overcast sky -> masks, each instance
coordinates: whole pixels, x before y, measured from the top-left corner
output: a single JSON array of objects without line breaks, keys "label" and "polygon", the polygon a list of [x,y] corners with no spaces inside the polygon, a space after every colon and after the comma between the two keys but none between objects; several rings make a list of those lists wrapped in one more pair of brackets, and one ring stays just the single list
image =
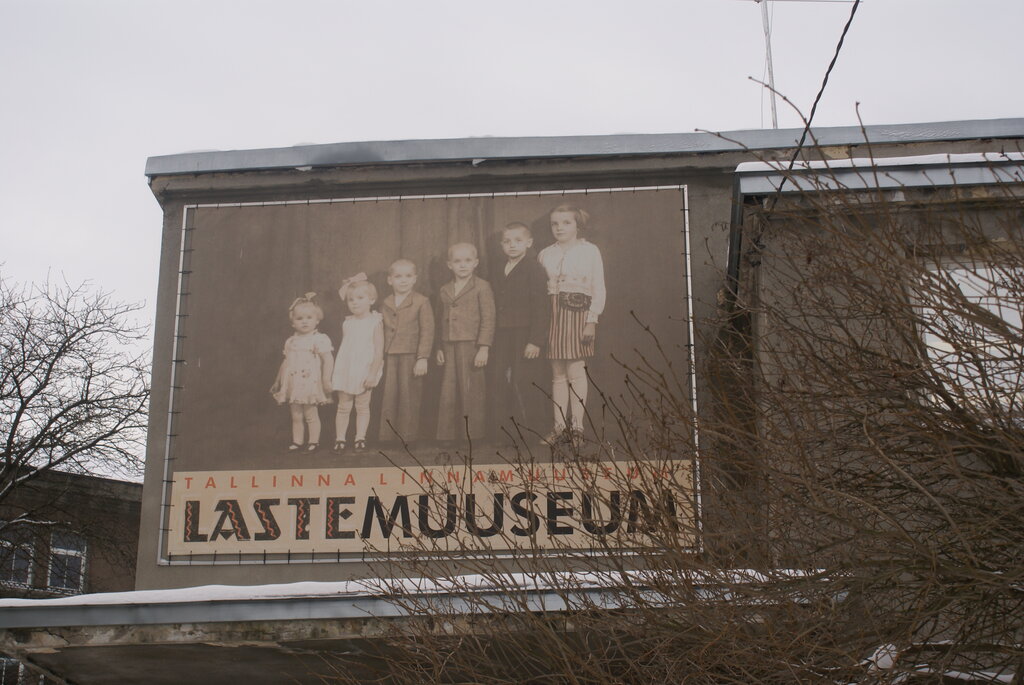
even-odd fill
[{"label": "overcast sky", "polygon": [[[147,157],[198,150],[276,147],[305,143],[431,138],[718,131],[770,127],[769,100],[753,79],[766,79],[761,10],[753,0],[577,1],[304,1],[0,0],[0,193],[3,273],[9,280],[88,279],[126,300],[154,302],[161,216],[143,173]],[[865,0],[859,10],[814,123],[825,126],[856,124],[856,102],[866,124],[1024,117],[1024,56],[1017,35],[1024,24],[1024,3],[1017,0]],[[848,3],[771,1],[776,85],[798,106],[808,111],[852,6]],[[797,127],[799,117],[780,104],[780,126]]]}]

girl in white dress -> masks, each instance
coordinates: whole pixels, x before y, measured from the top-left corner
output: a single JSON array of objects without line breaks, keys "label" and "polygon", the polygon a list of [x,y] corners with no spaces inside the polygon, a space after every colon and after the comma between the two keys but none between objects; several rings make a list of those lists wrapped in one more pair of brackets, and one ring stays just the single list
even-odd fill
[{"label": "girl in white dress", "polygon": [[[292,432],[292,442],[288,449],[292,451],[304,450],[311,452],[317,449],[320,437],[321,427],[318,405],[330,403],[333,346],[328,336],[316,330],[323,317],[323,312],[316,302],[316,294],[311,292],[295,300],[289,308],[289,316],[295,333],[286,341],[283,352],[284,357],[271,391],[273,397],[280,404],[288,404],[290,409]],[[307,427],[309,436],[308,444],[304,440]]]},{"label": "girl in white dress", "polygon": [[336,440],[333,451],[340,453],[345,450],[350,417],[354,405],[356,417],[354,444],[356,451],[363,451],[366,447],[365,439],[370,419],[370,402],[372,389],[378,385],[382,375],[384,356],[384,335],[382,314],[370,310],[378,297],[375,286],[367,281],[365,274],[361,273],[343,282],[338,294],[346,303],[351,313],[343,322],[343,337],[339,348],[331,385],[338,394],[338,405],[336,417]]}]

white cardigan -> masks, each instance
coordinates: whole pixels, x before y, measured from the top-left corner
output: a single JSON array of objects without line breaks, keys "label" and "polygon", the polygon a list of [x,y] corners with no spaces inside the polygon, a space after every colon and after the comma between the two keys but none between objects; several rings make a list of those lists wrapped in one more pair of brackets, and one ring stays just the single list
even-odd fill
[{"label": "white cardigan", "polygon": [[563,292],[582,293],[591,296],[591,305],[586,318],[588,323],[597,323],[606,303],[606,292],[603,263],[599,249],[593,244],[580,238],[577,243],[565,250],[557,243],[549,246],[541,251],[538,258],[548,274],[548,293],[554,295]]}]

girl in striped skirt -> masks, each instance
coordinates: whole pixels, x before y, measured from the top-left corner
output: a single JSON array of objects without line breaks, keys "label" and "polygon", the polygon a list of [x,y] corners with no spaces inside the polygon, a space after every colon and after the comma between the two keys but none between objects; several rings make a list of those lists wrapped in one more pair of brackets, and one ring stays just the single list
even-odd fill
[{"label": "girl in striped skirt", "polygon": [[552,365],[552,396],[554,407],[554,430],[548,439],[549,443],[564,438],[568,429],[571,440],[577,441],[582,438],[587,392],[586,359],[593,356],[596,326],[605,306],[606,294],[602,257],[598,248],[583,237],[590,216],[584,210],[572,204],[561,204],[550,212],[551,229],[556,242],[540,252],[539,260],[547,272],[552,315],[547,353]]}]

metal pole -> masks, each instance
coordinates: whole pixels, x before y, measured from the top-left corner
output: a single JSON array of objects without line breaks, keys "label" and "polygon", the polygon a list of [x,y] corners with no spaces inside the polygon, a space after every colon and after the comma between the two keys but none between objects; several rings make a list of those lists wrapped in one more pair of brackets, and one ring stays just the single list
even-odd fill
[{"label": "metal pole", "polygon": [[770,28],[768,10],[767,5],[769,0],[754,0],[761,5],[762,20],[765,39],[766,59],[768,75],[768,83],[770,91],[770,97],[772,121],[772,128],[777,129],[778,125],[775,87],[770,36]]}]

